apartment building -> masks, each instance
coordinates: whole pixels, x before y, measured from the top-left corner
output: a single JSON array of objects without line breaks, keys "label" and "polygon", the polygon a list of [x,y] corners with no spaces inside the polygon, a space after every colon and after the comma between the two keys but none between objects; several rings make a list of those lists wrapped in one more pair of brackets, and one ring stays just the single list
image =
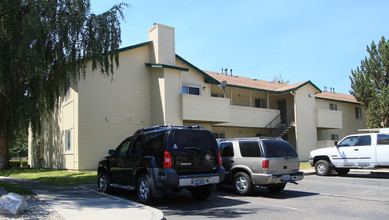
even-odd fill
[{"label": "apartment building", "polygon": [[116,148],[123,139],[133,134],[137,129],[160,124],[192,125],[199,124],[212,131],[217,138],[265,136],[281,137],[287,140],[295,147],[302,161],[308,160],[309,151],[320,147],[333,145],[333,141],[352,133],[356,133],[359,128],[365,128],[366,119],[360,105],[353,96],[329,91],[321,91],[311,80],[290,85],[274,83],[235,75],[230,71],[225,70],[219,73],[202,70],[175,53],[175,41],[174,28],[156,23],[148,32],[148,41],[121,49],[120,54],[120,66],[116,71],[112,79],[102,76],[98,73],[89,72],[85,79],[70,87],[60,106],[45,124],[42,135],[37,138],[29,137],[29,164],[33,167],[41,167],[74,170],[94,170],[99,160],[107,155],[108,150]]}]

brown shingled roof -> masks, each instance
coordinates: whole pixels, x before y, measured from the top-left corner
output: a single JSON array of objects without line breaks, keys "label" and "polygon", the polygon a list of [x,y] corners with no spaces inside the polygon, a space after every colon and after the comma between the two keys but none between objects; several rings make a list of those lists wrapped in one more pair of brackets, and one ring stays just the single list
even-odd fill
[{"label": "brown shingled roof", "polygon": [[338,93],[336,93],[325,91],[321,93],[315,95],[316,98],[330,100],[340,101],[354,103],[359,104],[359,103],[354,96],[346,94]]},{"label": "brown shingled roof", "polygon": [[[224,75],[224,74],[207,71],[202,71],[204,72],[213,78],[220,82],[225,81],[226,81],[228,85],[251,88],[261,90],[280,93],[278,92],[285,92],[297,89],[301,86],[305,85],[303,84],[311,83],[310,81],[306,81],[290,85],[277,83],[274,83],[262,80],[257,79],[245,78],[247,77]],[[315,88],[316,86],[312,84]]]},{"label": "brown shingled roof", "polygon": [[254,79],[238,76],[232,75],[234,76],[226,75],[209,71],[202,71],[219,82],[226,81],[228,85],[243,87],[261,90],[272,92],[280,93],[295,90],[304,85],[309,83],[317,89],[319,93],[315,95],[316,98],[330,100],[345,102],[355,103],[359,103],[354,96],[346,94],[338,93],[326,92],[328,91],[321,92],[311,81],[306,81],[290,85],[269,82],[264,80]]}]

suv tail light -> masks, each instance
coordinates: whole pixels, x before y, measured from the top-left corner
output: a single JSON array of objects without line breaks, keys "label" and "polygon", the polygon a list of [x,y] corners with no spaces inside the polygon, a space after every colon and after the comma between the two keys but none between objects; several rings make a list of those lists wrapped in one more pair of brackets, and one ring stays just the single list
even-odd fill
[{"label": "suv tail light", "polygon": [[219,150],[218,156],[218,160],[219,166],[222,166],[222,160],[220,151]]},{"label": "suv tail light", "polygon": [[172,159],[171,155],[168,151],[164,151],[164,153],[163,164],[164,168],[171,168],[172,166]]},{"label": "suv tail light", "polygon": [[262,166],[264,169],[268,169],[269,167],[269,160],[263,160],[262,162]]}]

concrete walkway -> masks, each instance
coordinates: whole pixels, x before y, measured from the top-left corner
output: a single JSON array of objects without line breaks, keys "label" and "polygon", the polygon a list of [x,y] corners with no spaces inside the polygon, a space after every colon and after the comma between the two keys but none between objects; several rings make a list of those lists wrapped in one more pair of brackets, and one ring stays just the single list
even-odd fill
[{"label": "concrete walkway", "polygon": [[96,220],[119,219],[136,219],[159,220],[164,218],[162,211],[154,208],[125,199],[98,192],[96,185],[71,186],[61,187],[53,186],[34,181],[7,177],[0,177],[0,181],[10,182],[16,184],[29,188],[35,192],[41,199],[46,201],[55,210],[66,219],[72,220],[76,220],[80,219],[85,220],[91,219]]}]

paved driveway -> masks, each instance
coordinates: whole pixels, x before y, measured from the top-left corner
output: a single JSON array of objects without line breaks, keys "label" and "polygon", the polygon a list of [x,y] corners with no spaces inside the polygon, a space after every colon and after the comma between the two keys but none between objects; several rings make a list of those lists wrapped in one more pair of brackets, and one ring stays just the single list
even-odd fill
[{"label": "paved driveway", "polygon": [[[223,187],[223,189],[215,193],[206,201],[198,202],[192,198],[189,192],[185,191],[178,193],[169,193],[162,199],[157,202],[154,207],[163,211],[165,218],[169,220],[176,219],[202,219],[206,218],[219,219],[231,218],[234,219],[389,219],[389,173],[363,173],[351,171],[346,177],[333,176],[325,177],[321,177],[314,175],[307,176],[297,185],[289,184],[284,191],[278,194],[269,193],[265,188],[257,188],[253,196],[238,196],[234,194],[231,187]],[[131,192],[124,196],[131,200],[136,200],[135,194]]]}]

